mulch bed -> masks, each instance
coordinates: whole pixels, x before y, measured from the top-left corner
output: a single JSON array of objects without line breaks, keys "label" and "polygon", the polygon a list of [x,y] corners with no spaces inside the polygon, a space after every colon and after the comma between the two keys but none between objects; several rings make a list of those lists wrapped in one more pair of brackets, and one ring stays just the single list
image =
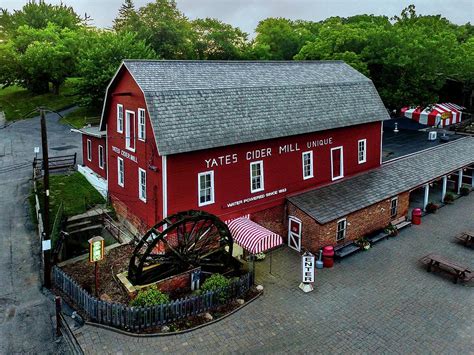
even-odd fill
[{"label": "mulch bed", "polygon": [[[99,264],[99,297],[105,301],[128,304],[130,299],[127,293],[115,275],[127,270],[130,259],[134,249],[133,245],[123,245],[107,252],[103,260]],[[87,291],[93,296],[95,292],[94,265],[86,259],[75,263],[64,266],[62,269],[75,280]]]}]

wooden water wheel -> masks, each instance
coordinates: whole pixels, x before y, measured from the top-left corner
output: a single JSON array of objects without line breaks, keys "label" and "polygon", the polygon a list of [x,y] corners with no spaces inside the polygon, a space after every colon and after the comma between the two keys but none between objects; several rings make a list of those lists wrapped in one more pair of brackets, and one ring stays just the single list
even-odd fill
[{"label": "wooden water wheel", "polygon": [[179,273],[194,267],[200,266],[203,270],[208,270],[212,272],[220,272],[230,267],[232,263],[232,251],[233,241],[227,225],[214,215],[201,211],[190,210],[176,214],[166,218],[157,224],[146,233],[137,245],[130,261],[128,272],[128,278],[135,284],[142,285],[154,282]]}]

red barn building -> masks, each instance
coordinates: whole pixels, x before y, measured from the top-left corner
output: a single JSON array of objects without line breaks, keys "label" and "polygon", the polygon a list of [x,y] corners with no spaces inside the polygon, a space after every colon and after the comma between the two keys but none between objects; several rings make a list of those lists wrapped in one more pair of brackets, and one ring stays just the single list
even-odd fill
[{"label": "red barn building", "polygon": [[[168,215],[191,209],[203,209],[218,216],[224,221],[245,216],[286,238],[289,217],[296,225],[299,241],[288,241],[298,251],[302,245],[313,252],[324,245],[361,237],[363,232],[383,228],[393,219],[407,214],[408,200],[402,190],[378,195],[378,200],[363,198],[367,203],[358,204],[356,208],[369,211],[363,216],[355,217],[364,221],[362,227],[348,229],[348,221],[341,222],[339,213],[329,214],[320,219],[309,211],[308,204],[318,204],[319,212],[330,209],[343,211],[346,216],[358,212],[344,206],[344,194],[337,202],[337,186],[327,201],[324,194],[319,193],[316,200],[307,194],[351,180],[369,171],[380,170],[382,147],[382,121],[390,118],[371,80],[344,63],[337,61],[313,62],[297,62],[139,61],[129,60],[123,62],[107,89],[100,129],[106,132],[108,193],[116,211],[139,230],[146,230]],[[385,211],[379,217],[380,208]]]}]

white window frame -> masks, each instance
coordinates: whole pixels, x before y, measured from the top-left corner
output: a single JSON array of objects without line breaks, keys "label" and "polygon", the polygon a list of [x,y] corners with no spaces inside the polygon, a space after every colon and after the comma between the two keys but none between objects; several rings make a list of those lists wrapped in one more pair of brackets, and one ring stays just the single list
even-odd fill
[{"label": "white window frame", "polygon": [[[144,202],[146,203],[147,199],[146,182],[146,172],[144,169],[140,168],[138,170],[138,189],[139,199]],[[142,173],[144,177],[144,180],[142,180]]]},{"label": "white window frame", "polygon": [[[344,157],[343,146],[341,146],[337,147],[331,148],[330,155],[331,153],[331,173],[332,181],[340,179],[344,177]],[[334,158],[333,151],[340,150],[340,168],[339,170],[341,175],[338,176],[334,176],[334,168],[333,163],[334,165],[333,156]]]},{"label": "white window frame", "polygon": [[134,144],[132,148],[131,143],[131,138],[132,138],[130,133],[131,125],[130,118],[132,114],[134,118],[133,121],[134,134],[136,131],[136,114],[135,112],[130,110],[126,110],[125,113],[125,143],[126,149],[135,152],[136,144],[136,140],[134,135],[133,140]]},{"label": "white window frame", "polygon": [[[390,201],[390,215],[391,219],[395,219],[397,217],[398,213],[398,196],[393,198]],[[395,206],[393,206],[393,202],[395,202]]]},{"label": "white window frame", "polygon": [[[215,202],[214,171],[213,170],[204,172],[198,174],[198,195],[197,193],[198,201],[198,205],[199,207],[209,205],[214,203]],[[201,191],[205,191],[201,189],[201,177],[204,176],[208,176],[206,175],[210,175],[210,199],[209,201],[201,202]],[[208,189],[207,187],[204,189]]]},{"label": "white window frame", "polygon": [[[344,218],[337,221],[336,230],[336,242],[339,242],[345,240],[346,236],[347,228],[347,218]],[[344,228],[340,229],[339,228],[339,227],[341,223],[344,223]],[[343,237],[341,238],[339,238],[340,231],[341,232],[343,232]]]},{"label": "white window frame", "polygon": [[122,104],[117,104],[117,132],[119,133],[123,133],[124,112],[123,106]]},{"label": "white window frame", "polygon": [[[360,139],[362,140],[358,140],[358,144],[357,148],[358,154],[358,163],[361,164],[366,163],[367,159],[367,139]],[[363,145],[363,150],[361,150],[361,142]],[[361,158],[361,154],[362,152],[362,156]]]},{"label": "white window frame", "polygon": [[[254,193],[259,192],[264,190],[264,167],[263,160],[258,161],[252,162],[250,164],[250,185],[251,193]],[[260,167],[260,177],[259,175],[260,181],[260,188],[256,189],[253,189],[253,179],[254,177],[252,173],[253,171],[252,167],[255,165],[259,165]]]},{"label": "white window frame", "polygon": [[87,159],[88,161],[92,161],[92,143],[90,139],[87,139],[86,145],[87,153],[86,151],[87,155]]},{"label": "white window frame", "polygon": [[139,108],[138,111],[138,140],[143,141],[145,141],[146,137],[146,120],[145,109],[141,108]]},{"label": "white window frame", "polygon": [[124,187],[125,170],[124,161],[122,158],[118,157],[117,158],[117,182],[119,186]]},{"label": "white window frame", "polygon": [[104,149],[102,145],[99,145],[98,148],[98,162],[99,168],[104,169],[105,164],[104,153]]},{"label": "white window frame", "polygon": [[[313,165],[314,167],[313,158],[313,151],[307,151],[302,153],[302,161],[303,179],[306,180],[314,177],[314,172]],[[306,175],[305,162],[305,156],[308,155],[309,155],[309,173],[310,174]]]}]

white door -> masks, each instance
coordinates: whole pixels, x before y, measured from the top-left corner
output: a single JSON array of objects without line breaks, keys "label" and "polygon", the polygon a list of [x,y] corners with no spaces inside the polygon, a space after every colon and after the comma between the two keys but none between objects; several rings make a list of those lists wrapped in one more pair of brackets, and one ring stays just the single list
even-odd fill
[{"label": "white door", "polygon": [[302,225],[301,220],[293,216],[289,216],[288,233],[288,246],[293,249],[299,252],[300,252],[301,248],[301,241]]}]

